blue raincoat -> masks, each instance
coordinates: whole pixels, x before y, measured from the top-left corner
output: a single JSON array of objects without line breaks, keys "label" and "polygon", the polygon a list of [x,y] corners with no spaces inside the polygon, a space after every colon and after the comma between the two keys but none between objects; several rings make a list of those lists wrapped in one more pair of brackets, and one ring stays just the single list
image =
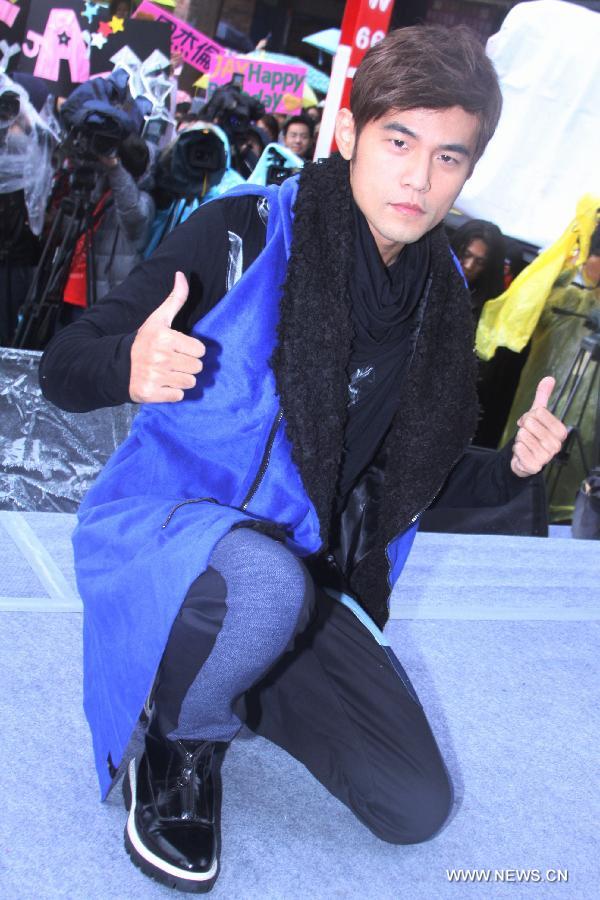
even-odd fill
[{"label": "blue raincoat", "polygon": [[[103,797],[110,789],[112,767],[118,765],[152,684],[172,625],[190,585],[207,567],[212,548],[236,523],[266,520],[284,527],[287,546],[300,557],[316,552],[321,545],[318,517],[292,458],[273,373],[268,363],[275,345],[280,291],[285,279],[292,238],[293,206],[297,190],[297,177],[278,187],[242,186],[232,192],[268,197],[270,211],[264,252],[228,293],[192,330],[207,346],[204,370],[179,404],[145,404],[135,419],[129,437],[114,454],[81,505],[74,541],[78,585],[84,604],[84,705],[92,732],[95,756]],[[399,575],[414,538],[415,525],[388,545],[391,585]]]}]

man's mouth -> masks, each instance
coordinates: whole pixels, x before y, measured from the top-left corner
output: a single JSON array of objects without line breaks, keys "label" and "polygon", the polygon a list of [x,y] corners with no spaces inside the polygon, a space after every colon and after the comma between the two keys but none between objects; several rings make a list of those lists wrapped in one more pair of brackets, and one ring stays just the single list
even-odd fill
[{"label": "man's mouth", "polygon": [[423,208],[416,204],[406,203],[393,203],[389,205],[391,205],[394,209],[402,214],[415,217],[421,215],[425,212]]}]

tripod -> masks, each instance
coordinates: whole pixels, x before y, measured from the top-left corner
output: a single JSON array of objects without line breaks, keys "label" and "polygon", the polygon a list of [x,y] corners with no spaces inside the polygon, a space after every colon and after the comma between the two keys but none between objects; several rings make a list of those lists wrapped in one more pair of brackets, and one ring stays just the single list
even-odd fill
[{"label": "tripod", "polygon": [[28,292],[20,312],[12,346],[21,349],[44,349],[54,332],[61,308],[64,290],[70,272],[72,260],[79,238],[84,234],[87,269],[86,291],[88,307],[96,302],[96,270],[93,239],[94,229],[94,209],[97,201],[92,199],[92,192],[97,179],[96,169],[89,167],[80,167],[70,174],[68,195],[62,198],[44,246]]},{"label": "tripod", "polygon": [[[587,475],[593,468],[600,465],[600,311],[596,311],[590,316],[553,307],[555,313],[584,319],[586,325],[592,333],[583,337],[578,350],[550,411],[565,422],[576,398],[586,389],[577,420],[573,426],[569,427],[569,432],[561,450],[547,468],[545,477],[548,489],[548,503],[552,502],[562,473],[569,460],[574,444],[578,448],[582,464],[583,476]],[[595,404],[592,457],[588,458],[581,436],[581,427],[583,418],[593,396]],[[583,381],[591,366],[591,375],[586,388],[582,388]],[[564,397],[564,404],[559,412],[559,407]]]}]

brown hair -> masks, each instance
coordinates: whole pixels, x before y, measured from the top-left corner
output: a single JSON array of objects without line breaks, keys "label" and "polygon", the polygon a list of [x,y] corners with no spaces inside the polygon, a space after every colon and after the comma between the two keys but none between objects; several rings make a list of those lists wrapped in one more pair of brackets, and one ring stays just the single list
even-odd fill
[{"label": "brown hair", "polygon": [[479,118],[480,126],[472,164],[480,158],[498,123],[502,106],[502,98],[495,70],[483,47],[474,33],[464,25],[452,28],[432,25],[401,28],[391,32],[367,52],[354,77],[350,100],[350,106],[354,119],[357,137],[368,122],[378,119],[392,110],[425,109],[443,109],[458,106]]}]

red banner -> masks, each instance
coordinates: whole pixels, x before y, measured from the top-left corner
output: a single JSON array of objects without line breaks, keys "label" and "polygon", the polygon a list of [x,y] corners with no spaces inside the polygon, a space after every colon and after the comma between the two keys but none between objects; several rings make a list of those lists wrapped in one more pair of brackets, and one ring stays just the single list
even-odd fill
[{"label": "red banner", "polygon": [[331,79],[314,158],[325,157],[335,148],[334,135],[335,119],[338,109],[349,106],[350,95],[354,73],[368,50],[384,38],[388,29],[395,0],[347,0],[341,30],[340,42],[333,62]]},{"label": "red banner", "polygon": [[349,65],[347,71],[340,107],[348,107],[353,76],[368,49],[373,46],[384,38],[388,30],[394,4],[394,0],[348,0],[346,7],[341,31],[340,44],[351,47]]}]

